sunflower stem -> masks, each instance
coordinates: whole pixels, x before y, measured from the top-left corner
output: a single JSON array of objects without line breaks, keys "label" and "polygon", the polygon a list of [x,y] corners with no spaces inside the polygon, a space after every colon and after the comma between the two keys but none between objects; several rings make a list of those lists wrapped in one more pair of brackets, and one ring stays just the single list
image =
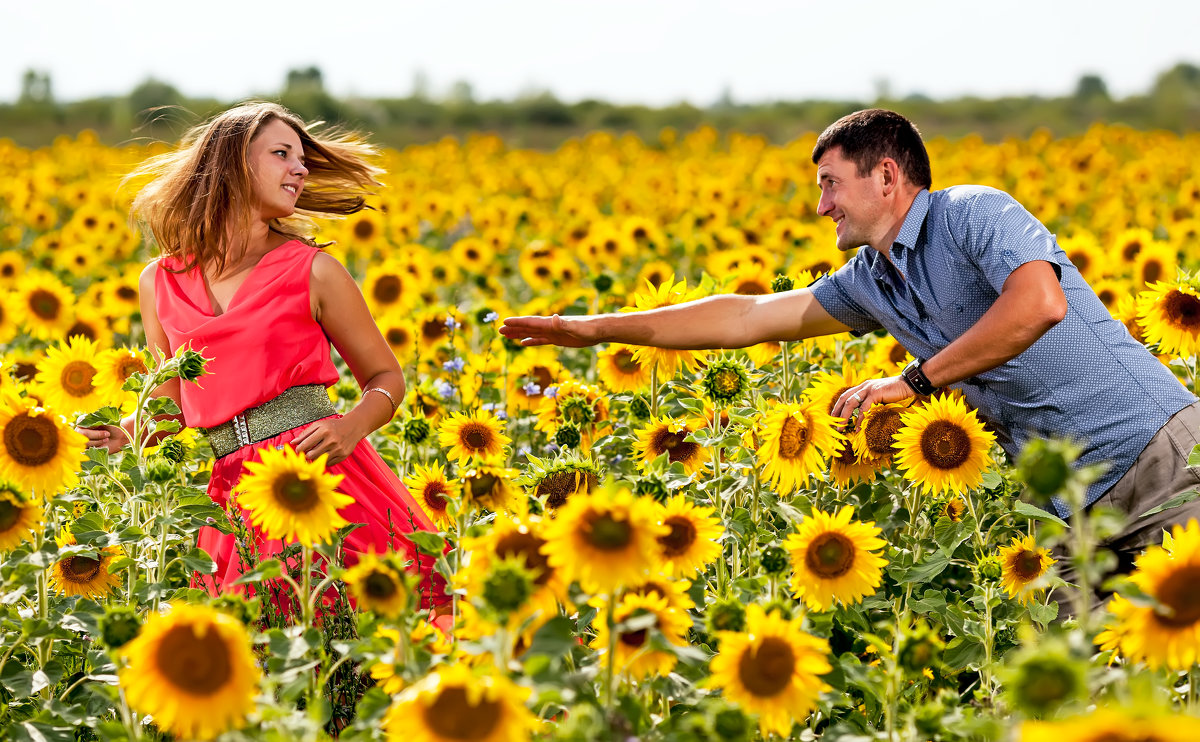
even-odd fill
[{"label": "sunflower stem", "polygon": [[311,547],[306,544],[302,546],[302,560],[301,591],[300,598],[302,602],[302,625],[305,633],[311,625],[313,610],[310,599],[312,552]]},{"label": "sunflower stem", "polygon": [[992,662],[995,631],[992,619],[992,603],[995,587],[992,582],[988,581],[984,589],[985,609],[985,618],[984,625],[985,639],[984,643],[985,655],[984,663],[980,670],[983,694],[983,698],[991,698],[993,686],[992,679]]},{"label": "sunflower stem", "polygon": [[659,405],[659,389],[658,366],[657,360],[651,367],[650,384],[650,392],[651,398],[650,400],[651,414],[652,419],[656,419],[658,415]]},{"label": "sunflower stem", "polygon": [[782,343],[783,368],[782,391],[781,396],[784,403],[791,403],[791,395],[790,390],[791,386],[790,357],[790,343],[786,342]]},{"label": "sunflower stem", "polygon": [[1195,715],[1197,708],[1197,701],[1199,697],[1196,691],[1196,686],[1199,679],[1200,681],[1200,667],[1194,661],[1188,671],[1187,710],[1189,714]]},{"label": "sunflower stem", "polygon": [[615,629],[615,606],[618,592],[614,589],[608,596],[606,615],[606,624],[608,631],[608,639],[606,673],[605,724],[611,726],[615,699],[615,653],[617,638],[617,633]]}]

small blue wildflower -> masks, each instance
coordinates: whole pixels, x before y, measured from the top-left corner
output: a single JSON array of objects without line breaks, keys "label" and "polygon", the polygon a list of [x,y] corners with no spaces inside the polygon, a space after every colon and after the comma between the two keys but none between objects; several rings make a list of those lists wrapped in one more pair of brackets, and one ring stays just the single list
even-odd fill
[{"label": "small blue wildflower", "polygon": [[434,382],[435,391],[444,399],[449,399],[453,397],[455,393],[455,387],[445,380],[439,379]]},{"label": "small blue wildflower", "polygon": [[558,391],[558,386],[552,386],[546,388],[544,392],[544,396],[550,398],[556,398]]},{"label": "small blue wildflower", "polygon": [[496,321],[499,317],[496,312],[493,311],[486,314],[483,319],[483,322],[487,323],[491,323]]},{"label": "small blue wildflower", "polygon": [[536,382],[530,381],[522,387],[523,392],[528,396],[536,396],[542,393],[542,389]]},{"label": "small blue wildflower", "polygon": [[461,372],[465,365],[464,359],[460,357],[461,358],[455,358],[449,361],[444,362],[443,365],[444,371]]},{"label": "small blue wildflower", "polygon": [[453,331],[460,327],[460,323],[457,322],[453,316],[448,315],[445,321],[445,324],[448,330]]}]

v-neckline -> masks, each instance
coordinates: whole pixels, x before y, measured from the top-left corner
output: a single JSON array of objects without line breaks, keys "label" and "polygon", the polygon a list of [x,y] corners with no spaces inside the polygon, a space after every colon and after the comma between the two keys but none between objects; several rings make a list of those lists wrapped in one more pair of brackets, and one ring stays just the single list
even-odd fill
[{"label": "v-neckline", "polygon": [[256,263],[251,267],[242,281],[235,289],[229,300],[219,313],[216,311],[215,296],[208,279],[201,266],[197,266],[198,273],[202,288],[208,303],[210,316],[214,318],[224,316],[237,304],[245,287],[251,280],[268,257],[285,246],[297,240],[290,239],[264,253]]}]

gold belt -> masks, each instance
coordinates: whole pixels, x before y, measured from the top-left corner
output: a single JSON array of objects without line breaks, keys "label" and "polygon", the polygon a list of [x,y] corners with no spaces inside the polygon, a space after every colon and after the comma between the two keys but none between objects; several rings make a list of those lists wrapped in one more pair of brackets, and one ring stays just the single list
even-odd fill
[{"label": "gold belt", "polygon": [[299,426],[337,414],[322,383],[289,387],[274,398],[260,405],[245,410],[226,422],[211,428],[200,428],[208,440],[216,458],[220,458],[245,446],[262,441]]}]

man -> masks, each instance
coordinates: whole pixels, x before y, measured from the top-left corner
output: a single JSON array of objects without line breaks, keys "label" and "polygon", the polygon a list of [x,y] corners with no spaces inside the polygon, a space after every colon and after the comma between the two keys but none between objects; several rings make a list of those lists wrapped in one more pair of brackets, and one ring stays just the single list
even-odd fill
[{"label": "man", "polygon": [[[835,221],[839,249],[863,248],[840,269],[801,289],[765,296],[725,295],[643,312],[563,318],[516,317],[506,320],[500,332],[527,345],[554,344],[573,347],[612,342],[695,349],[743,347],[766,341],[790,341],[848,330],[859,334],[886,328],[917,360],[896,377],[869,380],[841,394],[832,413],[850,419],[858,409],[951,387],[959,389],[996,431],[1001,445],[1013,457],[1034,437],[1067,436],[1085,445],[1077,466],[1106,462],[1109,470],[1088,488],[1085,506],[1100,502],[1126,513],[1131,525],[1106,545],[1126,558],[1161,538],[1162,526],[1200,516],[1200,502],[1138,520],[1147,510],[1200,485],[1200,470],[1187,467],[1187,456],[1200,439],[1200,403],[1105,308],[1046,228],[1006,193],[982,186],[959,186],[932,192],[929,158],[917,129],[898,113],[877,109],[855,112],[833,123],[818,139],[812,156],[821,190],[818,213]],[[1068,504],[1056,500],[1055,506],[1065,516]]]}]

